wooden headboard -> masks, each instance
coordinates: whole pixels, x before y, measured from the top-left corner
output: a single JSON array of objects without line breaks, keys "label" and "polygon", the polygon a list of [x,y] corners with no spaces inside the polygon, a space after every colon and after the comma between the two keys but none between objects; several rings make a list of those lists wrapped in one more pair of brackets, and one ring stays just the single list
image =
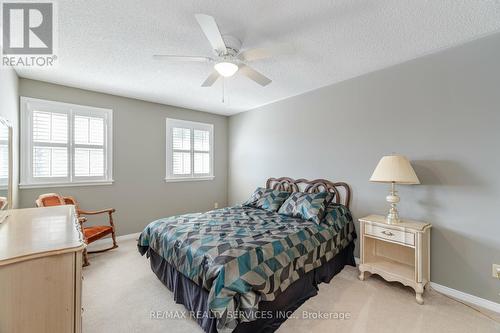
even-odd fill
[{"label": "wooden headboard", "polygon": [[[279,178],[269,178],[266,182],[266,188],[290,192],[298,192],[315,193],[325,191],[327,191],[335,194],[334,202],[344,205],[349,208],[351,197],[351,191],[349,185],[343,182],[333,182],[323,179],[317,179],[313,180],[301,179],[296,180],[288,177],[283,177]],[[341,192],[343,192],[343,196],[341,196]]]}]

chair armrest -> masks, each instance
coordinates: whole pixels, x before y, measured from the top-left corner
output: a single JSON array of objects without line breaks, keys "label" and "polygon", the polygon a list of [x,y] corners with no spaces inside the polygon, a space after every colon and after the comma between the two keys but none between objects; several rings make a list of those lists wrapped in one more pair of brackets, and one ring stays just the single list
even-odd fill
[{"label": "chair armrest", "polygon": [[78,210],[78,213],[84,215],[95,215],[105,213],[114,213],[116,210],[113,208],[108,208],[110,209],[105,209],[96,211],[92,211]]},{"label": "chair armrest", "polygon": [[113,233],[114,231],[114,225],[112,213],[114,213],[116,210],[113,208],[107,208],[109,209],[104,209],[96,211],[90,211],[80,210],[79,208],[78,213],[80,215],[95,215],[99,214],[108,213],[108,221],[109,225],[113,228]]}]

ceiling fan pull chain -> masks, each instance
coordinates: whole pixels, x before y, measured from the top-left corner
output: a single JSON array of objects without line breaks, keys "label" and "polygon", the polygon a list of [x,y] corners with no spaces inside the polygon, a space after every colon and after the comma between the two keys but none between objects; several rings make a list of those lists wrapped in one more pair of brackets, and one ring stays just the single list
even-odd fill
[{"label": "ceiling fan pull chain", "polygon": [[225,103],[225,79],[223,76],[222,81],[222,103]]}]

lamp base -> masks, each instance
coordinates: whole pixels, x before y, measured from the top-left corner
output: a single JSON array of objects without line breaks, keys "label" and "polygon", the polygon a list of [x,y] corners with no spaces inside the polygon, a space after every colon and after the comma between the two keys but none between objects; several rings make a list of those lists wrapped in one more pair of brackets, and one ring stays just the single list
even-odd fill
[{"label": "lamp base", "polygon": [[390,203],[391,207],[388,214],[386,218],[387,223],[390,224],[396,224],[400,222],[399,215],[397,208],[397,204],[400,200],[400,197],[399,197],[395,188],[395,184],[393,181],[391,184],[391,190],[390,194],[386,197],[386,201]]},{"label": "lamp base", "polygon": [[399,215],[397,209],[396,211],[392,211],[392,207],[391,209],[386,217],[386,220],[388,224],[395,224],[400,223],[401,219],[400,221]]}]

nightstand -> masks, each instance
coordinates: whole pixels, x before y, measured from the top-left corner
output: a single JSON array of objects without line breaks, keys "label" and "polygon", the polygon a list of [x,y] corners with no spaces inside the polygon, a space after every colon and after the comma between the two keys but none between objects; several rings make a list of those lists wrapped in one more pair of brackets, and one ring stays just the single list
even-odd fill
[{"label": "nightstand", "polygon": [[376,274],[388,281],[397,281],[414,289],[416,293],[416,300],[418,304],[423,304],[423,292],[430,279],[430,234],[431,224],[424,222],[404,220],[396,224],[387,224],[385,216],[375,215],[369,216],[359,219],[361,236],[360,263],[359,268],[360,272],[359,279],[364,281],[366,273]]}]

